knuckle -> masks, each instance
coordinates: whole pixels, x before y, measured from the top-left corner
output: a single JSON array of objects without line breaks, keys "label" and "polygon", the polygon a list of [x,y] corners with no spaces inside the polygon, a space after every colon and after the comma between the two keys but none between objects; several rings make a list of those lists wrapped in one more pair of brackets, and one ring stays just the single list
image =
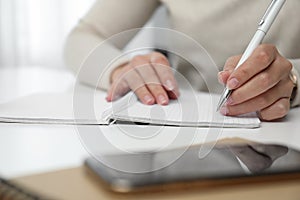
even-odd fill
[{"label": "knuckle", "polygon": [[276,51],[276,46],[272,44],[265,43],[260,45],[259,45],[258,49],[264,51],[268,52],[272,52]]},{"label": "knuckle", "polygon": [[247,69],[246,69],[242,67],[239,67],[241,68],[237,68],[239,69],[237,70],[241,78],[242,77],[246,77],[246,78],[250,77],[250,74]]},{"label": "knuckle", "polygon": [[272,82],[272,77],[267,73],[261,73],[259,76],[259,82],[260,86],[265,87],[265,88],[270,86]]},{"label": "knuckle", "polygon": [[153,62],[161,65],[162,66],[168,66],[169,68],[168,62],[166,58],[162,56],[158,56],[160,57],[156,57],[151,61]]},{"label": "knuckle", "polygon": [[289,111],[288,106],[286,106],[284,102],[280,101],[276,106],[276,112],[278,115],[278,117],[284,117],[288,112]]},{"label": "knuckle", "polygon": [[292,70],[293,66],[291,62],[289,60],[285,59],[285,63],[283,65],[286,67],[287,71],[291,72],[290,71]]},{"label": "knuckle", "polygon": [[268,63],[270,61],[271,57],[271,56],[267,51],[266,49],[262,49],[258,54],[256,57],[257,60],[264,63]]},{"label": "knuckle", "polygon": [[145,56],[141,55],[136,55],[138,56],[134,56],[131,60],[131,64],[135,67],[137,66],[135,65],[140,65],[146,63],[147,62],[147,58]]},{"label": "knuckle", "polygon": [[156,56],[151,58],[151,63],[155,65],[153,65],[154,67],[159,66],[160,68],[169,69],[170,67],[169,61],[163,56]]},{"label": "knuckle", "polygon": [[256,57],[256,59],[260,61],[261,62],[265,63],[269,63],[273,58],[274,52],[276,52],[277,51],[275,46],[270,44],[264,44],[260,45],[257,49],[258,53]]}]

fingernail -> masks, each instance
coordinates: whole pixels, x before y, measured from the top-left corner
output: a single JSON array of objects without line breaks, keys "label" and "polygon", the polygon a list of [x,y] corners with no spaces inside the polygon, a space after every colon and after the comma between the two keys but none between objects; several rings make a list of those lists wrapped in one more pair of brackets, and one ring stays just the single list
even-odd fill
[{"label": "fingernail", "polygon": [[144,98],[145,103],[148,104],[152,104],[153,102],[153,98],[149,95],[145,95]]},{"label": "fingernail", "polygon": [[229,97],[226,102],[225,105],[232,105],[233,104],[233,100],[232,97]]},{"label": "fingernail", "polygon": [[233,89],[237,87],[239,83],[239,81],[235,78],[233,78],[229,80],[227,84],[228,89]]},{"label": "fingernail", "polygon": [[159,95],[158,98],[159,104],[164,105],[166,105],[168,102],[166,98],[165,99],[164,95]]},{"label": "fingernail", "polygon": [[227,113],[229,112],[227,107],[226,106],[222,106],[224,107],[221,107],[220,112],[221,114],[225,115],[229,114]]},{"label": "fingernail", "polygon": [[166,88],[171,91],[175,89],[175,88],[172,82],[170,81],[172,80],[167,80],[165,83]]}]

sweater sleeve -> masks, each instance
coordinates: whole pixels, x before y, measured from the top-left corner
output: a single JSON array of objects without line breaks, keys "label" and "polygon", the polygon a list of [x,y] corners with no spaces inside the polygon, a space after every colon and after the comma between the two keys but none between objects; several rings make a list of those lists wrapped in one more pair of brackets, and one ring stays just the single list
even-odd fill
[{"label": "sweater sleeve", "polygon": [[[89,68],[90,72],[84,74],[85,72],[78,74],[81,66],[85,60],[96,47],[110,37],[124,31],[135,28],[139,28],[143,26],[151,16],[160,3],[156,0],[149,0],[145,1],[137,0],[97,0],[89,11],[78,23],[68,36],[65,46],[64,55],[66,65],[78,75],[77,78],[83,83],[100,88],[105,90],[109,88],[110,84],[110,74],[115,68],[127,62],[129,58],[122,58],[110,65],[108,69],[105,69],[104,63],[101,64],[101,59],[94,61],[93,67]],[[111,44],[105,43],[105,51],[102,56],[110,55],[116,58],[120,56],[125,45],[131,40],[134,35],[129,36]],[[102,74],[99,81],[89,77],[92,74],[97,72],[93,71],[98,69],[97,74]]]}]

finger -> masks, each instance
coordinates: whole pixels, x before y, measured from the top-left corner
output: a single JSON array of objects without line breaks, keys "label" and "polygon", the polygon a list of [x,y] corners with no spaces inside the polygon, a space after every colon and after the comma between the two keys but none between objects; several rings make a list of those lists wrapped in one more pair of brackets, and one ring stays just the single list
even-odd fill
[{"label": "finger", "polygon": [[157,104],[163,105],[167,105],[169,102],[169,98],[167,93],[160,84],[158,85],[159,84],[154,84],[150,83],[152,84],[147,84],[147,87],[155,98]]},{"label": "finger", "polygon": [[[246,83],[234,91],[230,97],[229,98],[228,102],[230,102],[230,104],[238,104],[242,102],[244,102],[257,96],[265,92],[276,85],[281,81],[279,80],[285,80],[284,83],[287,83],[290,70],[291,70],[291,64],[282,57],[278,57],[269,67],[255,76]],[[286,88],[281,88],[284,90],[292,88],[292,84],[288,84]],[[275,94],[275,96],[279,96],[277,95]]]},{"label": "finger", "polygon": [[144,84],[142,87],[140,87],[134,91],[137,96],[143,104],[149,105],[153,105],[155,103],[155,99],[151,94],[148,89]]},{"label": "finger", "polygon": [[222,72],[221,70],[218,74],[218,79],[220,83],[225,85],[229,77],[235,68],[239,61],[241,57],[240,55],[236,55],[238,56],[233,56],[227,59],[227,61],[226,61]]},{"label": "finger", "polygon": [[218,79],[219,83],[224,84],[222,85],[226,85],[226,83],[228,79],[232,72],[228,71],[220,71],[218,74]]},{"label": "finger", "polygon": [[159,53],[155,52],[150,55],[150,61],[160,81],[163,85],[166,90],[168,91],[172,91],[172,94],[173,92],[175,96],[172,96],[177,98],[179,95],[178,85],[171,68],[168,59],[163,55]]},{"label": "finger", "polygon": [[290,105],[289,98],[282,98],[280,99],[270,106],[258,112],[260,119],[265,121],[269,121],[282,118],[287,115],[288,111],[289,113]]},{"label": "finger", "polygon": [[255,75],[267,68],[274,60],[276,55],[277,51],[275,47],[271,45],[263,44],[265,45],[261,45],[255,49],[251,56],[237,69],[233,71],[231,75],[228,79],[227,84],[228,89],[234,89],[242,85]]},{"label": "finger", "polygon": [[145,84],[142,78],[134,68],[132,68],[129,64],[129,66],[123,76],[129,87],[135,93],[142,103],[149,105],[151,105],[155,103],[155,100],[151,93],[145,85]]},{"label": "finger", "polygon": [[135,69],[143,79],[146,86],[153,96],[158,104],[164,105],[168,105],[169,100],[168,96],[159,79],[158,78],[156,73],[152,67],[149,62],[149,59],[145,56],[136,56],[130,63],[131,67]]},{"label": "finger", "polygon": [[286,81],[282,81],[277,85],[266,92],[260,95],[245,102],[237,104],[230,104],[230,98],[229,100],[226,104],[225,108],[222,108],[221,111],[222,114],[231,116],[243,114],[251,112],[255,112],[259,110],[262,110],[266,108],[275,103],[278,99],[285,98],[289,98],[290,94],[291,94],[293,85],[291,84],[289,80],[284,80]]},{"label": "finger", "polygon": [[155,84],[161,84],[159,79],[158,78],[156,73],[152,67],[149,60],[149,57],[147,56],[139,55],[141,56],[136,56],[130,61],[131,68],[135,69],[140,75],[143,79],[146,84],[150,83]]},{"label": "finger", "polygon": [[127,63],[115,69],[112,73],[111,80],[112,80],[112,84],[108,90],[106,100],[109,102],[113,101],[119,98],[127,93],[130,89],[128,85],[123,79],[121,76],[124,72],[124,68],[128,67]]},{"label": "finger", "polygon": [[130,89],[126,81],[118,79],[117,81],[114,81],[112,85],[108,91],[107,94],[106,100],[109,102],[114,101],[125,95]]},{"label": "finger", "polygon": [[241,57],[241,55],[237,55],[235,56],[229,57],[226,61],[224,66],[223,71],[233,71],[237,65]]}]

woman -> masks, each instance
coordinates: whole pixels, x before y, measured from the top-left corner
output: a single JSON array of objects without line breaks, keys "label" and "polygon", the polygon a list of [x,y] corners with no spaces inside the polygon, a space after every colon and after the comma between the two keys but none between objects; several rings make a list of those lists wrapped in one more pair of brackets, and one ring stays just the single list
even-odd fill
[{"label": "woman", "polygon": [[[291,106],[299,106],[300,100],[296,79],[300,68],[300,22],[297,12],[300,8],[300,2],[296,0],[287,1],[265,39],[265,44],[260,45],[238,70],[233,71],[240,58],[238,54],[242,53],[255,31],[259,21],[270,1],[254,0],[250,1],[232,0],[213,1],[207,0],[149,0],[145,1],[137,0],[102,0],[96,2],[89,12],[82,19],[69,36],[65,51],[67,65],[71,67],[74,71],[78,72],[80,65],[86,57],[95,47],[106,39],[113,35],[129,29],[142,27],[151,16],[158,6],[163,4],[167,7],[168,15],[172,28],[189,36],[205,47],[218,66],[224,66],[222,71],[218,73],[219,82],[234,90],[227,102],[219,111],[225,115],[237,115],[256,111],[262,120],[272,120],[284,117],[288,112]],[[159,52],[153,52],[136,56],[129,60],[123,60],[115,63],[104,73],[103,81],[96,86],[108,90],[107,100],[112,101],[132,89],[142,102],[149,105],[156,103],[164,105],[168,104],[169,99],[177,98],[179,94],[178,87],[167,58]],[[127,41],[121,43],[107,46],[107,52],[118,52],[124,47]],[[88,83],[87,78],[80,80]]]}]

